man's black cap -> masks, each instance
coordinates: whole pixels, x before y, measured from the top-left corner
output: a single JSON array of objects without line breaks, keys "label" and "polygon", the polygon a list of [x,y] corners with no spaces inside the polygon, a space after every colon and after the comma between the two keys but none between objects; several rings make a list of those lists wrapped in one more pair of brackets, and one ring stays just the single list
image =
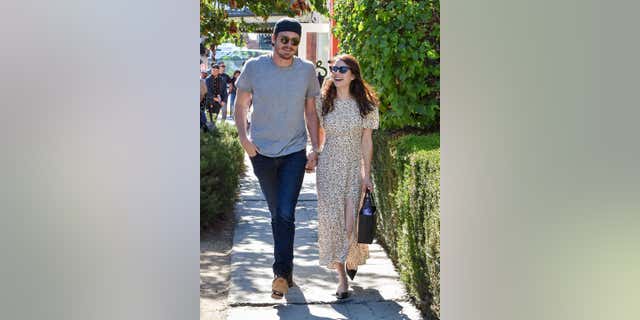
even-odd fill
[{"label": "man's black cap", "polygon": [[276,22],[274,30],[274,34],[276,35],[280,32],[283,32],[288,31],[296,33],[300,36],[301,36],[301,25],[296,19],[290,18],[282,18]]}]

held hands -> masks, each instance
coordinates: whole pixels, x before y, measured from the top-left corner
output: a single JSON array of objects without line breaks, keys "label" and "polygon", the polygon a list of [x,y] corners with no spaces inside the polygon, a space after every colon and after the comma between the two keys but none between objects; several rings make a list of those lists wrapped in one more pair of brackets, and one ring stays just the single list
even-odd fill
[{"label": "held hands", "polygon": [[308,173],[312,173],[317,165],[318,154],[316,151],[312,150],[307,156],[307,162],[305,166],[305,171]]},{"label": "held hands", "polygon": [[365,176],[362,180],[362,187],[361,191],[363,195],[365,193],[367,189],[372,192],[373,192],[373,185],[369,176]]}]

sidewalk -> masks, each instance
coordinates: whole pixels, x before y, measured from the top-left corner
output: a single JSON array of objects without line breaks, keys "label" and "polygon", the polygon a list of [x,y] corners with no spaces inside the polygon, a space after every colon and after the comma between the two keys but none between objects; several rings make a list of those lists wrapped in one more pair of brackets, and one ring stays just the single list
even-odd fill
[{"label": "sidewalk", "polygon": [[245,154],[247,173],[241,180],[240,199],[236,205],[235,212],[236,222],[231,259],[231,281],[228,299],[228,320],[262,319],[422,319],[419,312],[408,300],[406,293],[392,264],[380,246],[374,242],[370,247],[370,258],[365,266],[360,266],[355,281],[350,282],[351,297],[345,301],[338,302],[334,295],[337,285],[336,273],[318,265],[317,230],[317,201],[315,189],[315,173],[306,174],[296,210],[296,230],[294,250],[294,270],[293,279],[296,284],[282,300],[275,300],[270,297],[272,277],[273,242],[270,223],[270,214],[249,160]]}]

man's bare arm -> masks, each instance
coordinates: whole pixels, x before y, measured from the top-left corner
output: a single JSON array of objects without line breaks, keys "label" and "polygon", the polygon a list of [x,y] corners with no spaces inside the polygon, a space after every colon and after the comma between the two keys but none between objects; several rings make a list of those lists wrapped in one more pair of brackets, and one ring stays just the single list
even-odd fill
[{"label": "man's bare arm", "polygon": [[314,169],[317,163],[319,143],[319,121],[318,116],[316,110],[315,101],[315,97],[305,99],[305,117],[307,129],[309,133],[311,140],[313,150],[309,153],[306,168],[308,170]]},{"label": "man's bare arm", "polygon": [[237,94],[236,98],[234,115],[235,123],[237,128],[240,141],[242,146],[249,156],[252,157],[257,154],[257,148],[253,142],[249,139],[248,134],[246,128],[248,111],[251,104],[252,98],[252,93],[239,89],[237,89]]}]

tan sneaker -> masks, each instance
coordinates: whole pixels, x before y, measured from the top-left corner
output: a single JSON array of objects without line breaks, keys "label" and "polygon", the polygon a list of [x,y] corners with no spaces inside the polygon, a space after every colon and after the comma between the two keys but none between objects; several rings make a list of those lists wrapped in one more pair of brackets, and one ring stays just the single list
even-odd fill
[{"label": "tan sneaker", "polygon": [[283,277],[278,277],[273,280],[272,285],[272,292],[271,297],[274,299],[282,299],[287,292],[288,292],[288,288],[289,288],[287,280]]}]

